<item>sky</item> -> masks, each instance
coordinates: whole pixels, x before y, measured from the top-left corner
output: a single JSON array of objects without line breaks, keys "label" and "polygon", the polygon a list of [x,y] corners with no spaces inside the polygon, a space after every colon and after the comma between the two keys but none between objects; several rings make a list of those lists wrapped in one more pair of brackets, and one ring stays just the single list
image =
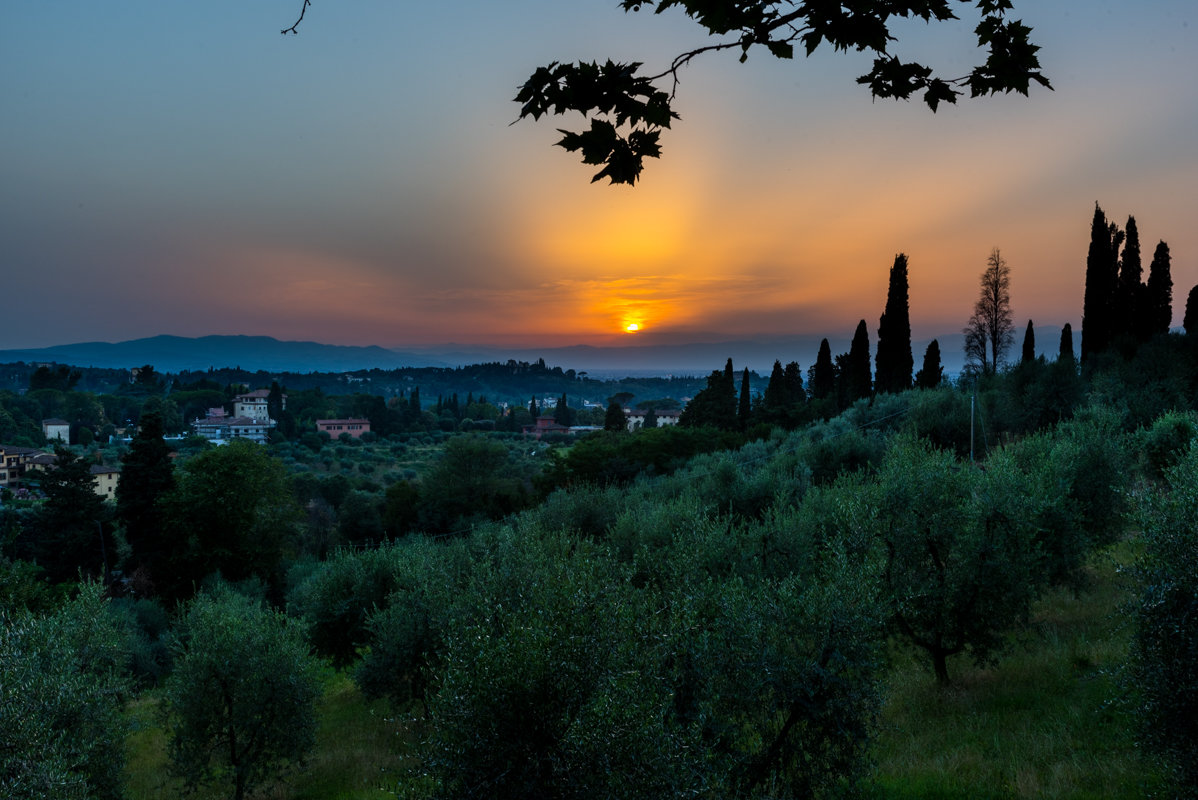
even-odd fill
[{"label": "sky", "polygon": [[[1158,239],[1171,246],[1176,326],[1198,269],[1198,3],[1186,0],[1015,0],[1055,90],[961,101],[934,114],[920,102],[875,101],[854,79],[870,68],[869,55],[825,52],[787,62],[754,50],[744,65],[732,53],[703,56],[682,72],[675,107],[681,116],[634,188],[589,182],[594,170],[554,145],[559,127],[579,127],[579,116],[514,123],[516,90],[534,69],[554,60],[635,60],[658,72],[676,54],[710,41],[682,14],[623,13],[614,0],[313,1],[295,37],[279,35],[298,16],[301,0],[208,0],[204,2],[40,0],[6,4],[0,15],[0,277],[5,305],[0,350],[170,335],[248,334],[338,344],[426,347],[450,342],[513,347],[652,344],[817,334],[847,339],[861,318],[875,335],[895,254],[908,254],[913,337],[957,336],[971,312],[987,257],[997,247],[1010,267],[1015,327],[1080,325],[1086,252],[1095,202],[1119,225],[1136,216],[1146,267]],[[944,75],[964,75],[981,59],[971,39],[977,10],[962,2],[959,24],[901,24],[895,54],[926,59]]]}]

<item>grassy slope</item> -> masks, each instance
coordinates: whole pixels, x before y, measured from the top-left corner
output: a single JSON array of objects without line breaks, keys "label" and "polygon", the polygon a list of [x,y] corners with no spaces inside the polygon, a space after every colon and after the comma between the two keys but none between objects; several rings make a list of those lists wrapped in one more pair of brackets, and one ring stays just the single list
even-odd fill
[{"label": "grassy slope", "polygon": [[1132,736],[1132,720],[1113,701],[1119,692],[1115,672],[1124,661],[1132,629],[1123,610],[1128,594],[1117,568],[1132,557],[1125,544],[1091,564],[1089,589],[1078,594],[1057,590],[1046,595],[1034,609],[1031,628],[1017,638],[1011,650],[992,667],[978,667],[962,656],[949,663],[954,685],[944,690],[936,685],[929,665],[914,652],[896,652],[875,753],[877,768],[871,795],[877,798],[1111,798],[1144,797],[1155,782],[1151,768],[1139,758]]},{"label": "grassy slope", "polygon": [[[401,729],[387,714],[383,703],[366,703],[349,678],[342,674],[335,674],[327,682],[318,710],[319,724],[316,747],[305,765],[292,770],[284,780],[254,796],[276,800],[384,800],[395,796],[389,791],[396,783],[387,773],[400,767],[398,754]],[[134,728],[128,739],[127,800],[153,800],[184,795],[182,783],[167,776],[166,736],[158,722],[158,694],[152,693],[134,702],[130,710]],[[209,787],[193,796],[200,800],[223,800],[229,796],[229,789],[223,785]]]},{"label": "grassy slope", "polygon": [[[1131,719],[1111,704],[1118,692],[1114,673],[1124,660],[1131,631],[1122,610],[1128,596],[1116,569],[1132,557],[1125,546],[1093,563],[1090,588],[1078,595],[1054,590],[1036,606],[1031,626],[996,665],[981,668],[960,657],[949,664],[954,686],[943,690],[936,685],[929,666],[919,653],[897,649],[886,689],[888,698],[874,752],[876,770],[867,792],[874,800],[957,798],[1114,798],[1146,796],[1155,782],[1152,770],[1139,759],[1131,736]],[[320,708],[317,748],[307,765],[261,796],[281,800],[382,800],[396,784],[387,771],[401,768],[402,728],[386,717],[385,705],[365,703],[347,676],[339,674],[329,679]],[[155,694],[133,704],[134,731],[129,738],[128,795],[130,800],[181,796],[180,784],[165,777],[165,737],[157,722]],[[222,790],[197,794],[201,800],[226,797]]]}]

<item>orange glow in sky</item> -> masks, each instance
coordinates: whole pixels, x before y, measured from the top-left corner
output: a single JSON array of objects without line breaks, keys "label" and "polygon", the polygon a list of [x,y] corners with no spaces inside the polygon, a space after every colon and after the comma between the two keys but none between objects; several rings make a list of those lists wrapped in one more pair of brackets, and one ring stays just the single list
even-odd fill
[{"label": "orange glow in sky", "polygon": [[[662,136],[663,157],[649,162],[635,188],[589,183],[595,169],[553,145],[559,127],[586,127],[575,116],[514,124],[513,90],[537,65],[568,57],[644,60],[650,73],[704,38],[684,15],[629,15],[603,3],[355,4],[353,13],[325,15],[298,36],[280,40],[278,4],[240,4],[235,14],[136,0],[115,7],[79,4],[66,19],[53,4],[15,4],[0,34],[0,92],[7,100],[0,225],[10,317],[0,349],[157,335],[247,334],[357,345],[625,346],[795,336],[849,337],[862,318],[875,338],[894,256],[908,254],[912,331],[957,352],[990,249],[998,247],[1011,268],[1016,326],[1080,327],[1089,226],[1096,200],[1120,227],[1135,214],[1145,255],[1163,238],[1172,250],[1174,324],[1181,322],[1186,294],[1198,280],[1198,156],[1192,144],[1198,98],[1185,81],[1198,70],[1194,0],[1104,4],[1099,16],[1082,0],[1019,3],[1055,91],[967,100],[933,114],[919,102],[874,101],[856,81],[870,59],[820,50],[810,58],[782,62],[754,49],[745,64],[716,56],[688,65],[676,90],[680,121]],[[951,29],[934,36],[914,22],[895,45],[931,55],[951,74],[960,41]],[[43,324],[46,307],[56,308],[55,325]]]}]

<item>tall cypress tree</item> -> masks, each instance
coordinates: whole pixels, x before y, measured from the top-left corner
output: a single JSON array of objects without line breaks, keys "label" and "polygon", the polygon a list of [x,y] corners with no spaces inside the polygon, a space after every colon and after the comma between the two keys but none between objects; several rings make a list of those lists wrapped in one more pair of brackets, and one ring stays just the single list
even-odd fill
[{"label": "tall cypress tree", "polygon": [[1187,299],[1183,321],[1183,326],[1186,334],[1191,337],[1198,336],[1198,284],[1190,289]]},{"label": "tall cypress tree", "polygon": [[130,552],[126,573],[146,582],[140,587],[142,591],[152,591],[155,582],[167,579],[163,572],[167,567],[166,560],[173,547],[165,539],[174,534],[164,529],[165,512],[161,501],[174,489],[175,480],[170,448],[165,442],[161,416],[151,412],[141,418],[139,428],[122,460],[122,467],[115,494],[117,519],[121,522]]},{"label": "tall cypress tree", "polygon": [[1075,360],[1073,336],[1071,324],[1067,322],[1063,327],[1060,340],[1058,359]]},{"label": "tall cypress tree", "polygon": [[927,389],[937,388],[944,379],[940,350],[938,340],[932,339],[925,351],[922,368],[914,377],[916,388]]},{"label": "tall cypress tree", "polygon": [[1091,238],[1087,256],[1082,329],[1081,356],[1083,362],[1090,356],[1106,349],[1110,344],[1112,325],[1111,315],[1113,298],[1118,274],[1116,256],[1122,236],[1113,224],[1107,222],[1104,212],[1096,203],[1091,229]]},{"label": "tall cypress tree", "polygon": [[791,403],[787,389],[783,368],[779,360],[775,360],[769,382],[762,399],[762,411],[763,421],[772,424],[781,424]]},{"label": "tall cypress tree", "polygon": [[1165,241],[1160,241],[1155,249],[1145,293],[1146,338],[1168,332],[1172,321],[1172,295],[1171,260],[1169,248]]},{"label": "tall cypress tree", "polygon": [[877,392],[900,392],[911,387],[912,380],[913,361],[909,312],[908,261],[905,254],[900,253],[896,256],[890,272],[887,302],[879,324],[876,363],[875,388]]},{"label": "tall cypress tree", "polygon": [[738,408],[738,421],[739,427],[743,430],[747,428],[751,421],[752,403],[750,389],[750,380],[749,371],[747,367],[743,368]]},{"label": "tall cypress tree", "polygon": [[864,320],[860,320],[851,343],[849,352],[844,362],[845,372],[841,377],[845,388],[844,400],[846,407],[861,398],[871,395],[871,380],[868,330]]},{"label": "tall cypress tree", "polygon": [[812,368],[812,373],[810,382],[812,398],[818,399],[831,397],[835,389],[835,369],[828,340],[824,337],[821,341],[816,360]]},{"label": "tall cypress tree", "polygon": [[1035,360],[1035,344],[1033,324],[1032,320],[1029,320],[1026,330],[1022,346],[1021,363],[1028,363]]},{"label": "tall cypress tree", "polygon": [[1142,263],[1138,229],[1134,216],[1129,216],[1125,230],[1123,252],[1119,262],[1118,282],[1112,297],[1111,336],[1118,337],[1133,335],[1142,328],[1143,304]]}]

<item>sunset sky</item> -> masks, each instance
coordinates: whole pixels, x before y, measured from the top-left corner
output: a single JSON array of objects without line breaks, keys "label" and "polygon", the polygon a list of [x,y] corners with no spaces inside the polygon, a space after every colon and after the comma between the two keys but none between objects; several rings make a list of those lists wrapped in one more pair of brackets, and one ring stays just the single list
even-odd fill
[{"label": "sunset sky", "polygon": [[[1159,238],[1173,251],[1174,325],[1198,273],[1198,8],[1194,0],[1015,0],[1056,91],[963,101],[934,115],[923,104],[873,100],[853,79],[869,69],[870,56],[824,52],[791,63],[755,51],[743,66],[732,53],[705,57],[683,72],[676,107],[682,116],[635,188],[588,183],[593,170],[551,143],[579,117],[512,123],[516,89],[535,68],[553,60],[641,60],[656,71],[680,51],[707,43],[701,29],[678,14],[623,14],[614,0],[314,1],[296,37],[278,34],[295,20],[302,0],[205,0],[201,2],[39,0],[7,4],[0,14],[0,265],[5,309],[0,349],[172,335],[249,334],[334,343],[407,347],[451,342],[519,346],[697,341],[812,333],[847,338],[862,317],[875,337],[894,255],[909,254],[914,336],[957,334],[970,314],[987,256],[997,246],[1010,266],[1016,325],[1079,326],[1090,220],[1096,200],[1119,225],[1135,214],[1147,263]],[[902,26],[896,54],[930,60],[944,75],[964,75],[981,57],[971,45],[974,8],[960,4],[960,24]]]}]

